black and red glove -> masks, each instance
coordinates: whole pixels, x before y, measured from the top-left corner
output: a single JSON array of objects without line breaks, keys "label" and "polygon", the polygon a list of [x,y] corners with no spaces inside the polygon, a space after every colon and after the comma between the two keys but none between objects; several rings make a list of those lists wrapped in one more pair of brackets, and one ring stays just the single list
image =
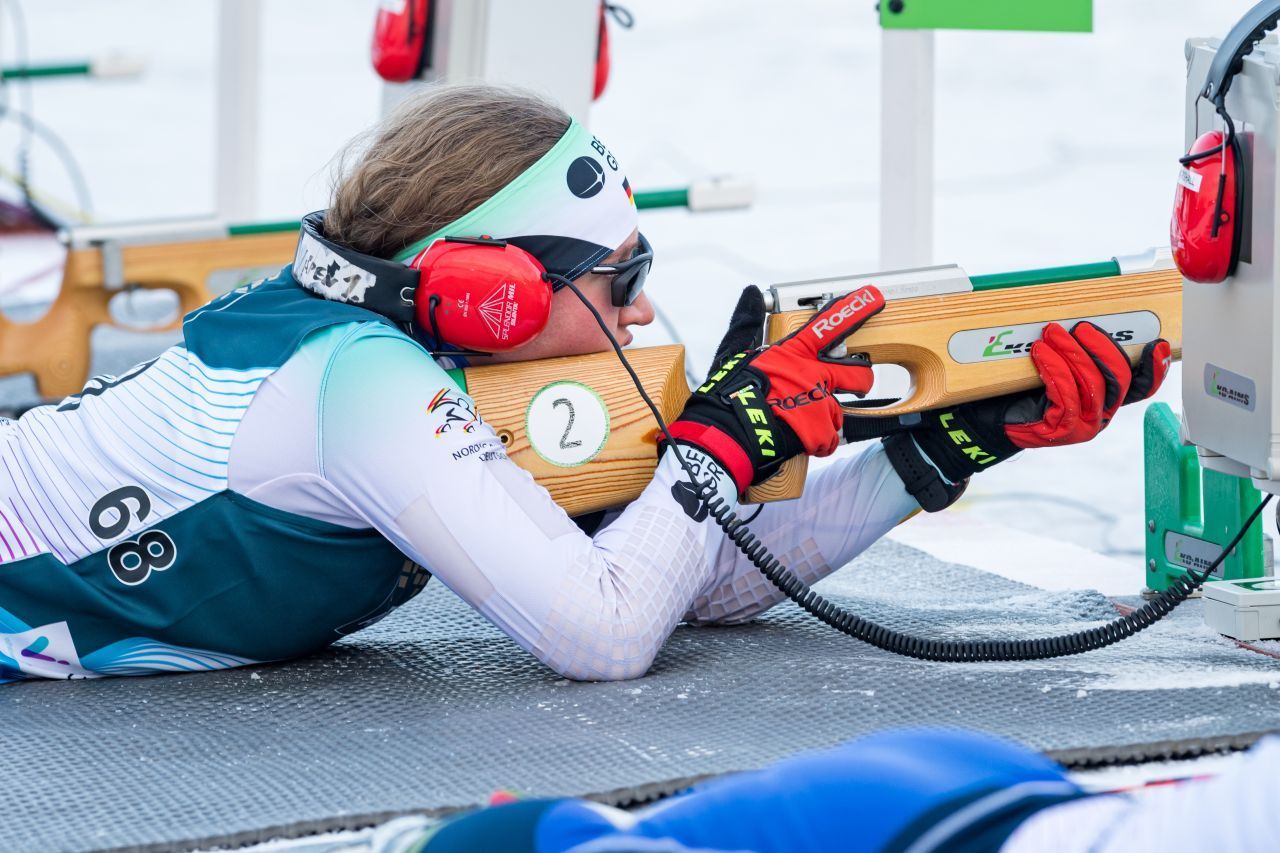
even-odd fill
[{"label": "black and red glove", "polygon": [[844,417],[835,392],[864,396],[873,384],[873,373],[866,358],[831,355],[844,339],[884,307],[884,297],[875,287],[867,286],[827,303],[805,326],[773,345],[758,348],[760,320],[764,317],[761,291],[749,287],[742,295],[728,334],[717,353],[717,366],[705,383],[693,392],[682,415],[668,428],[673,439],[695,445],[713,456],[733,478],[740,494],[750,485],[769,479],[786,460],[802,453],[815,456],[829,456],[841,442]]},{"label": "black and red glove", "polygon": [[1135,368],[1124,350],[1097,326],[1086,321],[1077,323],[1069,333],[1056,323],[1047,324],[1041,339],[1032,345],[1030,355],[1045,386],[1041,391],[1019,393],[925,412],[919,425],[883,439],[888,456],[909,490],[926,511],[936,511],[952,504],[963,491],[967,478],[1027,448],[1065,445],[1089,441],[1108,425],[1120,406],[1148,398],[1159,388],[1169,368],[1171,352],[1168,342],[1160,338],[1145,345]]}]

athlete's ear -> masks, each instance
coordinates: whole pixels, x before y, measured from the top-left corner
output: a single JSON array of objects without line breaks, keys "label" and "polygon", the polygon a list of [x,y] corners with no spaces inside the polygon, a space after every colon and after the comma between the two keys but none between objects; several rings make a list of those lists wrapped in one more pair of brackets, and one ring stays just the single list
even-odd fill
[{"label": "athlete's ear", "polygon": [[734,354],[758,348],[763,341],[763,326],[766,314],[762,290],[753,285],[748,285],[742,292],[732,315],[728,329],[717,350],[712,362],[712,366],[718,365]]}]

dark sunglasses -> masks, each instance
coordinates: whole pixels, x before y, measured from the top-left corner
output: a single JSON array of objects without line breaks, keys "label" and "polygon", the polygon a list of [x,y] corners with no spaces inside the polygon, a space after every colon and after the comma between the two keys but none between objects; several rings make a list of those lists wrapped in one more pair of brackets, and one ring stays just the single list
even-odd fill
[{"label": "dark sunglasses", "polygon": [[595,266],[590,269],[590,273],[611,276],[611,299],[612,305],[619,308],[631,305],[639,295],[642,290],[653,260],[652,248],[646,237],[640,232],[636,248],[627,259],[615,264]]}]

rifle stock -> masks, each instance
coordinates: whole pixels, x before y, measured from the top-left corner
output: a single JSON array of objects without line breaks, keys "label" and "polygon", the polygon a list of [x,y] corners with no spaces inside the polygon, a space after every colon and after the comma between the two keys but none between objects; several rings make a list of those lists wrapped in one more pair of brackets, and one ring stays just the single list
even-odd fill
[{"label": "rifle stock", "polygon": [[[571,515],[622,506],[636,498],[653,477],[657,459],[658,425],[613,352],[464,368],[465,387],[481,416],[496,430],[510,458],[527,471],[550,492],[553,499]],[[680,413],[690,393],[684,372],[684,347],[670,345],[629,350],[627,356],[651,399],[668,422]],[[608,412],[603,425],[589,415],[596,404]],[[598,451],[582,460],[596,446]]]},{"label": "rifle stock", "polygon": [[[1134,360],[1147,340],[1162,336],[1170,341],[1175,359],[1181,356],[1181,278],[1175,269],[984,291],[905,297],[887,285],[887,308],[845,341],[850,351],[867,353],[877,364],[899,364],[913,375],[910,393],[894,404],[874,409],[848,409],[869,416],[891,416],[1036,388],[1041,382],[1026,351],[980,357],[1006,327],[1034,341],[1045,322],[1093,318],[1115,336],[1135,332],[1126,350]],[[531,473],[570,514],[620,506],[634,499],[649,481],[656,463],[657,427],[613,354],[600,354],[465,369],[465,384],[482,416],[499,431],[512,459]],[[540,417],[552,420],[552,447],[560,429],[569,427],[567,407],[536,413],[530,403],[542,388],[568,380],[589,385],[603,402],[614,425],[600,454],[575,467],[561,467],[542,457],[530,444],[528,430]],[[669,421],[679,414],[689,393],[683,374],[683,348],[669,345],[627,351],[646,389]],[[805,456],[789,461],[775,477],[748,491],[747,502],[762,503],[799,497],[808,470]],[[766,328],[768,341],[776,341],[803,325],[815,311],[808,309],[770,313]],[[975,331],[981,345],[975,357],[954,344],[957,334],[972,338]],[[1146,320],[1145,328],[1118,328],[1133,319]],[[1019,346],[1013,335],[1001,339],[996,347]],[[573,438],[570,430],[559,439]]]}]

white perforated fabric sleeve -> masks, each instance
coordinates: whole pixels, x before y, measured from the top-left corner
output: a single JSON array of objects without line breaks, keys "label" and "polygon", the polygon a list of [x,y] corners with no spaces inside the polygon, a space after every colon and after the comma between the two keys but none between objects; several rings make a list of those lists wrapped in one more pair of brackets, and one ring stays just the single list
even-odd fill
[{"label": "white perforated fabric sleeve", "polygon": [[[848,563],[918,508],[889,462],[878,441],[866,449],[839,459],[807,477],[802,497],[797,500],[765,505],[749,527],[805,584],[813,584]],[[726,539],[717,553],[715,575],[719,580],[717,587],[698,597],[685,620],[694,623],[735,623],[750,619],[782,600],[784,596]]]},{"label": "white perforated fabric sleeve", "polygon": [[[673,495],[673,487],[687,479],[674,456],[667,453],[644,494],[592,538],[583,533],[532,477],[509,460],[493,430],[477,417],[472,403],[422,349],[402,338],[333,332],[324,350],[323,368],[303,352],[303,369],[284,369],[271,379],[270,408],[314,425],[319,437],[314,476],[269,475],[270,454],[256,452],[255,474],[242,467],[239,480],[267,504],[341,523],[347,513],[375,528],[524,647],[561,674],[578,679],[622,679],[642,675],[671,631],[684,617],[706,622],[747,618],[772,604],[778,596],[705,516],[691,519]],[[813,477],[802,500],[768,507],[753,526],[811,581],[844,563],[916,507],[877,451],[837,463]],[[305,450],[287,448],[277,437],[279,458],[293,457],[295,470]],[[300,410],[309,394],[319,401],[314,416]],[[715,466],[688,448],[691,461],[710,470]],[[727,497],[730,483],[721,475]]]},{"label": "white perforated fabric sleeve", "polygon": [[231,449],[228,482],[231,489],[266,505],[303,516],[351,528],[369,528],[369,522],[320,474],[319,443],[319,403],[324,377],[335,352],[345,343],[363,335],[380,333],[374,323],[334,325],[311,333],[286,363],[268,377],[258,389],[237,430]]},{"label": "white perforated fabric sleeve", "polygon": [[1268,737],[1213,778],[1141,789],[1127,796],[1103,796],[1087,798],[1044,809],[1023,823],[1001,848],[1002,853],[1027,853],[1049,850],[1065,853],[1125,853],[1131,851],[1243,853],[1280,850],[1280,809],[1276,809],[1274,781],[1280,770],[1280,738]]}]

